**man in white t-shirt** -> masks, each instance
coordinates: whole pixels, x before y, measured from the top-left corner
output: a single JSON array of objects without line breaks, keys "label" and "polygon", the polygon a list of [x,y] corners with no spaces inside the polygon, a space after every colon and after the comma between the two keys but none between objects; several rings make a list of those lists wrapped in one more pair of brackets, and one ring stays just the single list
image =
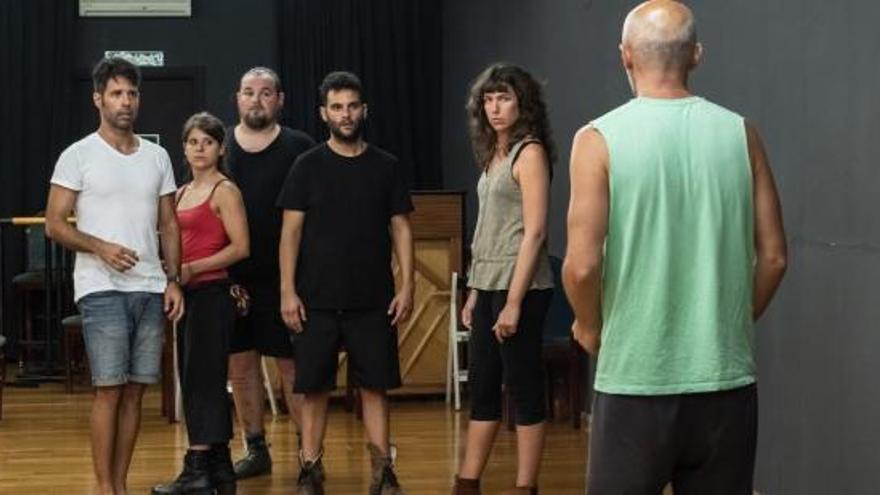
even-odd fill
[{"label": "man in white t-shirt", "polygon": [[[180,240],[173,199],[176,188],[170,159],[164,148],[135,136],[133,129],[139,106],[140,73],[137,67],[122,58],[102,59],[93,70],[93,100],[101,118],[98,130],[70,146],[60,155],[51,180],[46,217],[46,233],[50,238],[77,252],[74,274],[74,296],[83,319],[84,339],[96,392],[91,417],[92,457],[100,494],[119,495],[126,493],[126,479],[140,422],[141,401],[146,385],[158,382],[165,318],[176,321],[183,313],[183,295],[179,284]],[[165,269],[160,259],[157,228],[160,234]],[[71,213],[76,214],[76,226],[66,222]]]}]

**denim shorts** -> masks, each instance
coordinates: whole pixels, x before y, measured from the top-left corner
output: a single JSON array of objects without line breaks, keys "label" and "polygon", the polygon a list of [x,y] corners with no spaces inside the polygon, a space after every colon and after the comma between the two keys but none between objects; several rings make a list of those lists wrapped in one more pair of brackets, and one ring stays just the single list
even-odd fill
[{"label": "denim shorts", "polygon": [[154,384],[159,381],[161,356],[166,320],[163,311],[163,294],[143,292],[102,291],[89,294],[80,299],[78,305],[83,322],[83,334],[94,386],[113,386],[128,383]]}]

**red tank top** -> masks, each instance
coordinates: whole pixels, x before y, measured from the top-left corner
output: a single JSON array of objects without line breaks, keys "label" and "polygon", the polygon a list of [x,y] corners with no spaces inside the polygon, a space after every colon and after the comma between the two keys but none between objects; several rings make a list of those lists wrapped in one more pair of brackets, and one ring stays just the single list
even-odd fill
[{"label": "red tank top", "polygon": [[[178,223],[181,231],[182,255],[182,262],[186,263],[212,256],[228,245],[230,242],[221,219],[215,214],[211,207],[210,202],[216,188],[227,179],[223,179],[216,184],[205,201],[194,207],[177,210]],[[228,278],[228,271],[224,268],[196,274],[187,282],[189,286],[209,281]]]}]

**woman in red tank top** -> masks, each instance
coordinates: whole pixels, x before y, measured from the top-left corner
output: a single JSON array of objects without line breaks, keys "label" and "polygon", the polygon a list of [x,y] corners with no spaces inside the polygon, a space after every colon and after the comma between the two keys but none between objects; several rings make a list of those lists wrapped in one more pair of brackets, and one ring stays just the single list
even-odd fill
[{"label": "woman in red tank top", "polygon": [[190,447],[185,456],[183,470],[175,481],[152,488],[152,494],[203,493],[233,494],[236,488],[228,443],[232,436],[232,421],[226,386],[229,338],[235,324],[236,312],[226,268],[249,255],[249,239],[245,209],[239,189],[230,179],[223,164],[225,127],[221,120],[204,111],[189,118],[183,128],[184,152],[192,179],[179,189],[177,196],[177,212],[182,244],[181,282],[184,286],[187,312],[177,328],[178,368]]}]

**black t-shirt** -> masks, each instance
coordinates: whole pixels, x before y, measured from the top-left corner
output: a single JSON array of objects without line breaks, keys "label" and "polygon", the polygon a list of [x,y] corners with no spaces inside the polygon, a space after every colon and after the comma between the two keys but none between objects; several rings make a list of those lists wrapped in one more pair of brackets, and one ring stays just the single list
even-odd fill
[{"label": "black t-shirt", "polygon": [[305,133],[281,126],[281,131],[274,141],[261,151],[254,153],[244,151],[235,139],[234,128],[228,129],[227,162],[234,179],[241,190],[246,211],[250,238],[250,256],[230,268],[230,274],[237,282],[279,285],[278,249],[282,216],[275,204],[275,200],[293,164],[301,154],[314,146],[314,141]]},{"label": "black t-shirt", "polygon": [[346,157],[336,153],[325,143],[310,150],[298,159],[285,182],[277,203],[283,209],[305,211],[305,217],[296,272],[296,290],[308,309],[371,309],[387,307],[393,297],[394,283],[391,271],[391,253],[390,220],[392,216],[411,212],[413,208],[408,189],[404,183],[399,163],[394,156],[371,145],[357,157]]}]

